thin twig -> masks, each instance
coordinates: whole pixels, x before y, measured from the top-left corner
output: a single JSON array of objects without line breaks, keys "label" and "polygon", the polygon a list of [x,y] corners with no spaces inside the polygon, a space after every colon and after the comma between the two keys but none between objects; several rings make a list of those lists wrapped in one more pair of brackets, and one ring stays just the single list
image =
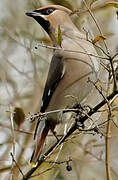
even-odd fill
[{"label": "thin twig", "polygon": [[99,93],[103,98],[106,102],[109,110],[111,113],[111,108],[109,104],[109,102],[102,92],[102,90],[100,90],[94,82],[89,79],[88,81],[91,83],[92,83]]},{"label": "thin twig", "polygon": [[58,50],[62,50],[68,52],[76,53],[85,54],[89,56],[93,56],[97,58],[106,59],[104,60],[109,60],[109,58],[101,56],[95,55],[93,54],[80,51],[73,50],[69,49],[70,50],[58,47],[49,46],[42,43],[38,43],[38,46],[44,47],[50,49]]},{"label": "thin twig", "polygon": [[113,82],[113,91],[117,90],[117,86],[115,73],[113,65],[113,59],[112,58],[108,59],[110,60],[111,70],[112,70]]},{"label": "thin twig", "polygon": [[[12,141],[13,143],[12,147],[13,151],[13,155],[15,156],[15,136],[14,127],[13,116],[13,112],[10,111],[10,117],[11,125],[12,137]],[[12,162],[11,173],[10,179],[12,179],[13,175],[13,170],[14,166]]]},{"label": "thin twig", "polygon": [[[106,164],[106,168],[107,180],[111,180],[111,174],[110,159],[110,140],[109,142],[110,137],[111,123],[111,112],[109,112],[108,115],[108,120],[106,132],[106,136],[105,140],[106,144],[105,142],[106,154],[106,161],[105,159]],[[112,104],[114,100],[117,96],[118,95],[114,96],[114,97],[110,102],[110,104]]]},{"label": "thin twig", "polygon": [[[57,161],[62,150],[64,143],[62,143],[58,153],[53,164],[54,165]],[[64,136],[66,134],[67,128],[67,124],[66,122],[64,129]]]},{"label": "thin twig", "polygon": [[[82,0],[88,10],[88,11],[96,25],[102,37],[103,35],[103,34],[100,28],[96,19],[91,10],[87,5],[86,1],[84,0]],[[109,55],[109,53],[105,40],[103,40],[105,47],[108,53]]]},{"label": "thin twig", "polygon": [[109,113],[108,116],[108,120],[106,133],[105,144],[106,154],[105,152],[106,157],[106,161],[105,159],[106,165],[106,170],[107,180],[111,180],[111,176],[110,163],[110,144],[109,140],[110,136],[110,129],[111,123],[110,116],[111,118],[111,113]]},{"label": "thin twig", "polygon": [[[33,135],[33,133],[23,130],[14,128],[14,131],[21,133],[28,134],[29,135]],[[5,124],[0,123],[0,127],[2,127],[6,128],[11,129],[11,127]]]},{"label": "thin twig", "polygon": [[[41,172],[31,176],[29,179],[37,176],[41,176],[40,175],[45,173],[53,169],[55,167],[50,166],[52,167],[50,167],[45,170]],[[27,180],[27,179],[26,178],[26,180]]]},{"label": "thin twig", "polygon": [[18,169],[24,178],[24,175],[22,171],[17,163],[14,158],[13,154],[11,152],[10,154],[12,158],[12,160],[15,164]]},{"label": "thin twig", "polygon": [[[102,3],[98,5],[97,3],[97,5],[95,4],[91,5],[91,9],[93,11],[91,12],[96,11],[98,10],[98,11],[103,8],[108,7],[106,6],[110,3],[108,2],[102,2],[101,0]],[[89,10],[87,9],[79,9],[81,8],[78,9],[73,11],[70,15],[70,16],[74,14],[80,14],[78,15],[84,14],[89,12]],[[94,1],[93,2],[94,4]]]},{"label": "thin twig", "polygon": [[118,52],[116,52],[116,54],[112,56],[112,60],[113,59],[117,56],[118,56]]},{"label": "thin twig", "polygon": [[53,161],[45,161],[46,163],[53,164],[53,163],[58,164],[64,164],[73,160],[69,158],[69,160],[61,161],[55,161],[57,162]]},{"label": "thin twig", "polygon": [[89,40],[88,41],[94,45],[94,46],[102,51],[104,55],[106,55],[109,59],[109,54],[105,52],[105,50],[101,47],[95,44],[96,43],[93,44],[93,42]]},{"label": "thin twig", "polygon": [[[78,127],[76,123],[74,123],[67,133],[66,134],[66,135],[62,137],[59,141],[60,142],[57,142],[48,150],[47,151],[44,156],[44,157],[41,157],[41,158],[38,162],[37,166],[30,169],[25,175],[22,180],[28,180],[31,176],[39,167],[45,160],[44,158],[45,157],[48,157],[50,153],[51,154],[56,148],[57,150],[57,147],[67,139],[72,133],[76,131]],[[90,116],[97,112],[100,108],[106,104],[106,100],[105,99],[102,101],[88,112],[89,117]],[[107,98],[107,100],[111,100],[117,93],[118,95],[118,91],[116,91],[114,92],[105,98]],[[80,117],[80,122],[83,123],[88,119],[88,116],[84,115],[86,116],[83,116],[81,119]]]},{"label": "thin twig", "polygon": [[[105,163],[103,159],[100,157],[102,156],[98,157],[97,157],[95,153],[94,155],[91,151],[87,151],[87,149],[85,153],[89,154],[90,155],[99,161],[103,162],[104,163]],[[118,175],[114,170],[111,165],[112,174],[113,173],[117,178],[118,176]]]}]

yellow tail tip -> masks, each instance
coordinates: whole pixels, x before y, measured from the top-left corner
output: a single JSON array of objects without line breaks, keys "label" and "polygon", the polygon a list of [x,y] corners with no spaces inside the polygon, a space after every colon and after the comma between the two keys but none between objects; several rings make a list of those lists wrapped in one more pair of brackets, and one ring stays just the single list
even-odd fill
[{"label": "yellow tail tip", "polygon": [[38,164],[38,162],[35,163],[28,161],[29,166],[33,167],[34,169]]}]

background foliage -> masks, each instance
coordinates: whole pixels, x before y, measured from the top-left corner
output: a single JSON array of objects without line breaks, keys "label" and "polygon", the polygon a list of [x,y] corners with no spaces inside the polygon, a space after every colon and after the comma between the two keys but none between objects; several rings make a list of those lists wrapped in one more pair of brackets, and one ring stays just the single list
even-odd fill
[{"label": "background foliage", "polygon": [[[24,12],[49,4],[58,4],[63,5],[73,10],[79,10],[78,15],[74,14],[72,18],[74,22],[81,31],[83,28],[90,33],[93,39],[98,36],[100,36],[97,26],[86,9],[84,2],[79,0],[65,0],[61,1],[57,0],[4,0],[0,0],[0,179],[21,179],[22,175],[18,168],[19,166],[24,174],[29,170],[28,160],[30,159],[34,144],[33,135],[35,123],[31,123],[29,119],[29,112],[32,114],[38,112],[40,108],[40,103],[49,65],[52,55],[52,50],[36,45],[41,42],[47,45],[51,45],[50,39],[41,27],[32,19],[26,16]],[[68,172],[66,169],[66,163],[56,164],[55,167],[40,176],[45,180],[55,179],[56,180],[69,180],[73,178],[75,180],[106,180],[105,161],[105,134],[106,126],[104,125],[101,129],[102,135],[88,132],[84,133],[75,133],[65,142],[59,158],[59,162],[67,160],[71,158],[72,171]],[[91,8],[104,36],[110,54],[115,54],[118,50],[118,24],[117,7],[103,5],[108,1],[98,0],[86,0],[88,7],[95,7]],[[110,159],[111,175],[114,180],[118,180],[118,131],[117,127],[118,121],[118,114],[117,110],[118,98],[116,97],[112,105],[116,108],[112,113],[112,121],[110,129]],[[38,173],[50,167],[50,163],[45,163],[34,173]],[[99,122],[105,121],[108,113],[106,112],[100,117]],[[118,63],[117,56],[114,65],[115,69],[117,69]],[[103,41],[99,40],[99,44],[103,49],[104,47]],[[109,93],[111,90],[113,81],[111,80],[109,86]],[[31,179],[35,180],[39,179],[39,175]],[[56,152],[52,155],[52,159],[56,156]],[[13,162],[13,158],[17,162],[18,166]],[[14,112],[18,114],[14,119]],[[12,151],[13,156],[9,155]]]}]

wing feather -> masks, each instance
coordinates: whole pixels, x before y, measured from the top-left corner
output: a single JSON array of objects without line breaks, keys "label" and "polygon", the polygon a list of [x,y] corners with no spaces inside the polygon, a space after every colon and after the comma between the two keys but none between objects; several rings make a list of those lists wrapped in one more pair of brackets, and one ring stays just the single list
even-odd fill
[{"label": "wing feather", "polygon": [[54,92],[56,88],[58,85],[58,84],[64,75],[65,69],[63,56],[57,55],[58,54],[54,55],[53,55],[50,66],[47,79],[46,84],[45,86],[43,95],[42,100],[42,104],[40,112],[45,112],[46,109]]}]

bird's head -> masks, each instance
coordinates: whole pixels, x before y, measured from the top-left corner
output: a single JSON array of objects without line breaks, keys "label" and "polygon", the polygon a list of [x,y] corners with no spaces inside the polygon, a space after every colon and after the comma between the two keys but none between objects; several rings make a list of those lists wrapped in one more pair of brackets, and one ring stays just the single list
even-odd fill
[{"label": "bird's head", "polygon": [[65,7],[58,5],[51,5],[47,6],[44,7],[40,8],[39,8],[33,11],[27,12],[26,15],[34,18],[42,27],[49,35],[50,37],[53,33],[54,35],[55,30],[59,27],[58,26],[62,27],[62,29],[69,28],[72,26],[73,26],[73,24],[69,16],[71,15],[72,11],[69,9]]}]

